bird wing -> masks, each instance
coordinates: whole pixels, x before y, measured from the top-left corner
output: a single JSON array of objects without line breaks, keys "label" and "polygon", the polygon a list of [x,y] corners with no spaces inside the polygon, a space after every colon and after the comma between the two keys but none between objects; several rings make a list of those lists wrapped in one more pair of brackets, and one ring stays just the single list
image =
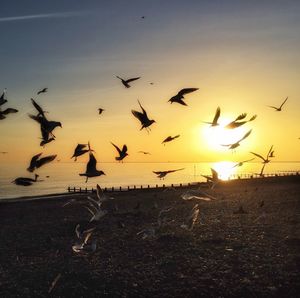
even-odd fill
[{"label": "bird wing", "polygon": [[218,175],[217,171],[212,168],[211,167],[212,177],[213,180],[218,180],[219,178],[218,179]]},{"label": "bird wing", "polygon": [[140,77],[134,77],[136,78],[131,78],[125,81],[127,82],[125,83],[129,83],[136,80],[140,79]]},{"label": "bird wing", "polygon": [[164,139],[162,143],[168,142],[172,140],[172,138],[173,137],[169,136],[168,137]]},{"label": "bird wing", "polygon": [[124,144],[122,149],[122,153],[125,154],[126,153],[128,149],[126,144]]},{"label": "bird wing", "polygon": [[252,130],[249,130],[238,142],[238,143],[245,139],[246,138],[251,134]]},{"label": "bird wing", "polygon": [[200,88],[183,88],[185,89],[181,89],[178,93],[179,96],[184,96],[184,95],[198,90]]},{"label": "bird wing", "polygon": [[141,110],[142,109],[144,116],[148,118],[147,116],[147,112],[145,110],[142,106],[139,100],[138,101],[138,102],[140,106]]},{"label": "bird wing", "polygon": [[111,144],[115,147],[119,154],[120,156],[122,152],[121,152],[120,148],[111,142]]},{"label": "bird wing", "polygon": [[44,116],[44,111],[43,110],[36,102],[32,97],[31,100],[31,101],[33,105],[39,113],[40,115]]},{"label": "bird wing", "polygon": [[253,115],[248,121],[249,122],[255,120],[257,117],[257,115]]},{"label": "bird wing", "polygon": [[155,175],[159,175],[165,172],[163,171],[153,171],[153,173],[157,174]]},{"label": "bird wing", "polygon": [[6,115],[10,113],[16,113],[19,111],[17,109],[9,108],[8,108],[4,110],[3,109],[2,114]]},{"label": "bird wing", "polygon": [[176,101],[174,101],[182,105],[187,106],[187,104],[181,99],[176,99]]},{"label": "bird wing", "polygon": [[239,115],[234,121],[234,122],[237,121],[244,119],[247,115],[247,113],[243,113]]},{"label": "bird wing", "polygon": [[98,200],[100,201],[101,199],[104,195],[103,191],[99,184],[97,184],[96,188],[96,192]]},{"label": "bird wing", "polygon": [[215,114],[213,121],[213,123],[217,123],[218,120],[220,116],[220,111],[221,113],[220,108],[221,107],[218,107]]},{"label": "bird wing", "polygon": [[87,164],[86,171],[86,173],[91,172],[93,172],[96,168],[97,161],[92,152],[90,152],[89,156],[89,160]]},{"label": "bird wing", "polygon": [[267,155],[267,160],[270,155],[273,149],[273,144],[269,150],[268,154]]},{"label": "bird wing", "polygon": [[273,108],[277,110],[278,108],[274,106],[269,106],[267,107]]},{"label": "bird wing", "polygon": [[288,98],[287,96],[286,98],[282,104],[281,103],[280,109],[281,109],[283,105],[284,105]]},{"label": "bird wing", "polygon": [[38,160],[37,160],[36,164],[36,168],[38,168],[54,160],[57,156],[58,155],[51,155],[44,157]]},{"label": "bird wing", "polygon": [[264,161],[265,161],[265,158],[259,154],[258,154],[254,152],[249,152],[252,154],[258,157]]},{"label": "bird wing", "polygon": [[32,157],[32,159],[31,159],[29,168],[27,170],[30,172],[32,172],[36,166],[36,163],[38,159],[42,154],[43,153],[40,153]]},{"label": "bird wing", "polygon": [[241,162],[244,163],[249,162],[255,159],[256,158],[254,158],[247,160]]},{"label": "bird wing", "polygon": [[182,170],[184,170],[184,168],[179,168],[181,169],[171,170],[165,171],[166,173],[170,173]]}]

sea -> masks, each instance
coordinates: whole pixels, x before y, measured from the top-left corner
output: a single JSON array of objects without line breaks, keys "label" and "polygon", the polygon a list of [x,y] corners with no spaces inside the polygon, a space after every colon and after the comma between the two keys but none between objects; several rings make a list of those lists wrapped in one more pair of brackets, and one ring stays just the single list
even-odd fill
[{"label": "sea", "polygon": [[[34,178],[34,174],[28,172],[18,164],[0,164],[0,199],[5,199],[52,194],[63,193],[67,192],[68,187],[88,189],[95,188],[97,183],[103,188],[113,188],[142,187],[151,187],[174,184],[174,185],[198,182],[205,182],[206,178],[201,175],[211,175],[211,168],[216,169],[221,179],[225,180],[238,178],[239,175],[242,178],[252,175],[259,175],[262,165],[260,162],[250,162],[238,167],[234,167],[235,163],[224,161],[219,162],[183,163],[125,163],[101,163],[101,169],[106,173],[103,176],[91,178],[85,184],[85,177],[79,176],[79,173],[85,173],[86,164],[79,162],[53,162],[45,165],[37,171],[39,181],[30,186],[18,186],[11,182],[18,177],[29,177]],[[286,174],[300,172],[300,162],[271,162],[265,166],[264,174]],[[158,178],[154,171],[172,171],[179,170],[170,173],[163,179]]]}]

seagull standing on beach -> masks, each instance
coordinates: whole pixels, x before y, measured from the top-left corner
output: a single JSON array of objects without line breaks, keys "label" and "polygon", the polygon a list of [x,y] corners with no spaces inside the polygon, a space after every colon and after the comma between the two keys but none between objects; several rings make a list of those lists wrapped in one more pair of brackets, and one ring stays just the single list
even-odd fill
[{"label": "seagull standing on beach", "polygon": [[286,98],[280,106],[280,107],[271,106],[267,106],[274,109],[279,112],[280,111],[282,111],[282,108],[284,104],[285,104],[288,99],[288,97],[286,97]]},{"label": "seagull standing on beach", "polygon": [[251,134],[252,130],[249,130],[243,137],[236,142],[231,144],[222,144],[222,146],[230,147],[229,148],[229,149],[233,149],[232,150],[240,146],[240,142],[247,138],[250,134]]},{"label": "seagull standing on beach", "polygon": [[119,161],[123,161],[123,159],[127,156],[128,156],[127,150],[128,150],[127,146],[125,145],[123,145],[122,150],[117,146],[111,142],[111,144],[115,147],[118,152],[119,156],[115,157],[115,160]]},{"label": "seagull standing on beach", "polygon": [[153,171],[153,173],[157,175],[157,178],[162,179],[164,179],[165,178],[167,174],[179,171],[184,170],[184,168],[180,168],[180,169],[173,170],[161,171]]},{"label": "seagull standing on beach", "polygon": [[104,175],[106,174],[104,172],[100,170],[100,171],[96,169],[97,161],[92,152],[90,150],[89,155],[89,160],[87,164],[86,171],[85,173],[78,174],[81,176],[86,176],[86,181],[85,181],[87,184],[88,178],[93,177]]},{"label": "seagull standing on beach", "polygon": [[134,81],[140,79],[140,77],[131,78],[126,80],[121,78],[122,77],[116,76],[117,78],[121,80],[122,84],[127,88],[130,88],[131,86],[130,87],[129,83]]},{"label": "seagull standing on beach", "polygon": [[220,107],[218,107],[215,113],[215,114],[214,118],[212,122],[205,122],[203,123],[210,124],[211,124],[211,127],[217,126],[219,125],[218,120],[220,116]]},{"label": "seagull standing on beach", "polygon": [[170,142],[179,137],[181,136],[179,135],[177,135],[173,137],[172,136],[168,136],[167,138],[163,140],[162,144],[166,145],[165,144],[165,143]]},{"label": "seagull standing on beach", "polygon": [[275,156],[271,156],[272,152],[274,152],[273,149],[273,145],[272,145],[267,154],[266,158],[265,158],[261,155],[254,152],[249,152],[252,154],[256,156],[262,160],[263,166],[260,173],[260,176],[263,176],[263,172],[266,165],[266,164],[270,162],[270,160],[269,158],[271,158]]},{"label": "seagull standing on beach", "polygon": [[174,102],[178,103],[182,105],[187,106],[187,104],[183,101],[184,97],[185,94],[189,94],[190,93],[198,90],[200,88],[186,88],[182,89],[174,96],[170,99],[169,100],[168,102],[171,102],[171,104]]},{"label": "seagull standing on beach", "polygon": [[54,160],[57,156],[58,155],[51,155],[41,158],[39,157],[43,154],[41,153],[38,154],[32,157],[30,164],[30,166],[26,169],[30,172],[33,172],[34,170],[39,168],[45,164],[46,164]]},{"label": "seagull standing on beach", "polygon": [[142,113],[134,110],[131,111],[134,116],[140,121],[142,126],[140,130],[142,130],[144,127],[147,131],[150,130],[151,130],[150,127],[154,122],[155,124],[155,120],[150,120],[146,112],[139,101],[138,99],[138,102],[142,111]]},{"label": "seagull standing on beach", "polygon": [[40,90],[37,92],[37,96],[38,95],[42,93],[46,93],[48,90],[48,88],[44,88]]}]

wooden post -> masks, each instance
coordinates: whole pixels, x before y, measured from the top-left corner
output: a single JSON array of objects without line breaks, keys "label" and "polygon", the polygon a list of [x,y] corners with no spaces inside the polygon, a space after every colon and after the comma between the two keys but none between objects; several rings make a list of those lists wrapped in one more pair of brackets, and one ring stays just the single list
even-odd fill
[{"label": "wooden post", "polygon": [[156,184],[156,188],[158,188],[158,184]]},{"label": "wooden post", "polygon": [[81,193],[81,188],[80,186],[79,192]]},{"label": "wooden post", "polygon": [[70,192],[70,186],[68,186],[68,192]]},{"label": "wooden post", "polygon": [[120,185],[119,190],[122,191],[122,187]]},{"label": "wooden post", "polygon": [[150,187],[150,185],[148,185],[148,190]]},{"label": "wooden post", "polygon": [[140,188],[143,189],[143,188],[142,184]]},{"label": "wooden post", "polygon": [[114,191],[114,187],[111,188],[112,192]]},{"label": "wooden post", "polygon": [[128,190],[129,192],[130,188],[128,185]]},{"label": "wooden post", "polygon": [[136,185],[134,185],[134,189],[136,189]]},{"label": "wooden post", "polygon": [[107,191],[107,187],[105,187],[104,189],[105,193]]}]

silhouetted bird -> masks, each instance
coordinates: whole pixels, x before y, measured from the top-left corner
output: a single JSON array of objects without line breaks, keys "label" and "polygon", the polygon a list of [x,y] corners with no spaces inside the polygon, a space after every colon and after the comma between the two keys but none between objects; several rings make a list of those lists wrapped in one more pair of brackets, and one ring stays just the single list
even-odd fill
[{"label": "silhouetted bird", "polygon": [[2,111],[0,107],[0,120],[1,120],[5,119],[7,115],[13,113],[17,113],[18,111],[17,109],[9,108],[6,109]]},{"label": "silhouetted bird", "polygon": [[21,177],[17,178],[13,181],[11,182],[13,183],[17,184],[16,185],[29,186],[33,184],[35,182],[37,182],[37,177],[38,179],[39,175],[35,174],[35,179],[25,177]]},{"label": "silhouetted bird", "polygon": [[138,151],[138,153],[141,153],[145,155],[151,155],[151,153],[150,152],[142,151]]},{"label": "silhouetted bird", "polygon": [[157,178],[162,179],[164,179],[167,174],[182,170],[185,168],[181,168],[179,169],[174,170],[160,171],[153,171],[153,173],[157,175]]},{"label": "silhouetted bird", "polygon": [[220,116],[220,107],[218,107],[215,113],[215,114],[214,118],[212,122],[205,122],[203,123],[211,124],[212,128],[213,126],[217,126],[219,125],[218,120]]},{"label": "silhouetted bird", "polygon": [[41,158],[39,157],[43,154],[41,153],[38,154],[32,157],[30,164],[30,166],[26,169],[30,172],[32,172],[36,169],[39,168],[45,164],[46,164],[54,160],[57,156],[58,155],[51,155]]},{"label": "silhouetted bird", "polygon": [[280,106],[280,107],[271,106],[267,106],[270,107],[276,110],[277,111],[281,111],[283,106],[287,100],[288,98],[287,96],[286,98]]},{"label": "silhouetted bird", "polygon": [[252,116],[249,120],[241,121],[240,120],[244,119],[247,115],[248,114],[244,113],[240,115],[236,118],[236,119],[225,126],[225,128],[229,129],[233,129],[241,126],[256,119],[257,115]]},{"label": "silhouetted bird", "polygon": [[141,78],[139,77],[132,78],[125,80],[118,76],[116,76],[117,78],[121,80],[122,84],[127,88],[128,88],[132,87],[130,86],[129,83],[139,79]]},{"label": "silhouetted bird", "polygon": [[46,93],[48,90],[48,88],[44,88],[40,90],[37,92],[37,96],[38,95],[42,93]]},{"label": "silhouetted bird", "polygon": [[212,176],[205,175],[201,175],[204,177],[210,182],[212,183],[211,188],[212,190],[220,181],[220,179],[219,179],[217,171],[212,168],[211,167]]},{"label": "silhouetted bird", "polygon": [[0,153],[1,154],[7,154],[9,152],[3,151],[1,152]]},{"label": "silhouetted bird", "polygon": [[263,166],[260,173],[260,176],[263,176],[263,172],[266,164],[270,162],[270,159],[269,159],[273,149],[273,145],[272,145],[267,154],[266,158],[265,158],[261,155],[254,152],[249,152],[252,154],[256,156],[262,160]]},{"label": "silhouetted bird", "polygon": [[7,101],[5,98],[7,88],[6,90],[6,87],[3,91],[3,92],[0,98],[0,106],[6,103]]},{"label": "silhouetted bird", "polygon": [[244,163],[249,162],[253,160],[254,160],[254,158],[252,159],[246,160],[239,162],[238,162],[232,167],[234,168],[235,167],[239,167],[243,165]]},{"label": "silhouetted bird", "polygon": [[86,183],[88,180],[88,178],[93,177],[104,175],[106,174],[104,172],[100,170],[100,171],[96,169],[96,167],[97,161],[92,152],[90,152],[89,155],[89,160],[87,164],[86,171],[86,172],[78,175],[82,176],[86,176]]},{"label": "silhouetted bird", "polygon": [[98,108],[99,115],[101,115],[103,111],[104,111],[106,110],[102,108]]},{"label": "silhouetted bird", "polygon": [[250,135],[252,130],[251,130],[247,132],[241,139],[234,143],[230,144],[222,145],[223,146],[229,147],[229,149],[234,149],[238,147],[239,145],[240,147],[240,142],[242,141]]},{"label": "silhouetted bird", "polygon": [[148,132],[148,129],[151,130],[150,127],[154,122],[155,124],[155,120],[150,120],[146,112],[139,101],[138,99],[138,102],[142,111],[142,113],[134,110],[131,111],[134,116],[140,121],[142,126],[140,130],[142,130],[144,127]]},{"label": "silhouetted bird", "polygon": [[177,94],[170,99],[169,98],[169,103],[170,101],[172,105],[173,102],[176,102],[182,105],[188,106],[187,105],[183,100],[184,99],[184,95],[198,90],[200,88],[185,88],[181,90],[180,90]]},{"label": "silhouetted bird", "polygon": [[164,144],[168,142],[169,142],[181,136],[179,135],[177,135],[173,137],[172,136],[168,136],[167,138],[163,140],[162,144],[166,145]]},{"label": "silhouetted bird", "polygon": [[127,151],[128,149],[126,145],[123,145],[122,151],[118,146],[117,146],[111,142],[111,144],[115,147],[118,152],[119,156],[118,156],[114,158],[118,161],[122,161],[127,155],[128,157]]},{"label": "silhouetted bird", "polygon": [[[77,161],[77,157],[78,157],[90,151],[91,150],[87,149],[88,144],[78,144],[75,149],[72,157],[71,158],[71,159],[75,157],[75,160],[73,161]],[[93,151],[92,149],[91,151]]]}]

